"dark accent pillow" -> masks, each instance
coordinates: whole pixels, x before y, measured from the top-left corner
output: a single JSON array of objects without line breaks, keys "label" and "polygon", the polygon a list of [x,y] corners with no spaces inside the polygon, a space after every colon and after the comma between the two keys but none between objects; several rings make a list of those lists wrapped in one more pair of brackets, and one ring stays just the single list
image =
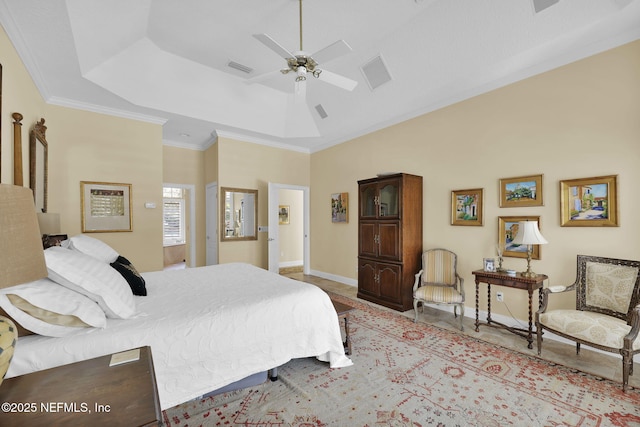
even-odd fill
[{"label": "dark accent pillow", "polygon": [[114,262],[110,264],[113,268],[121,274],[128,283],[134,295],[143,296],[147,295],[145,280],[138,272],[128,259],[122,256],[119,256]]}]

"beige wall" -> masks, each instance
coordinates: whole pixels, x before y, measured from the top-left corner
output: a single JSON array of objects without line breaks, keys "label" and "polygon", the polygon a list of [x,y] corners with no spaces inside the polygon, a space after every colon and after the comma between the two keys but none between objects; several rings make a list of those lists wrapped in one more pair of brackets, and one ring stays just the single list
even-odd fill
[{"label": "beige wall", "polygon": [[[49,147],[49,211],[61,213],[61,230],[70,236],[81,233],[80,181],[123,183],[132,184],[132,232],[93,233],[92,236],[104,241],[132,262],[141,271],[160,270],[163,265],[162,235],[162,129],[160,125],[125,119],[56,106],[48,105],[46,110],[47,136]],[[156,203],[156,209],[145,208],[146,202]]]},{"label": "beige wall", "polygon": [[[311,212],[324,212],[331,193],[348,191],[351,211],[349,225],[333,224],[323,215],[312,215],[311,234],[312,269],[354,281],[357,277],[357,180],[373,177],[378,173],[396,171],[422,175],[424,179],[424,249],[439,247],[449,248],[459,254],[459,269],[465,280],[468,307],[474,305],[475,293],[472,270],[482,268],[482,257],[495,257],[498,237],[498,216],[540,215],[541,229],[549,244],[542,247],[540,260],[532,260],[533,271],[547,274],[551,285],[571,284],[575,276],[575,258],[578,253],[640,260],[640,223],[636,218],[640,203],[637,191],[640,173],[640,41],[629,44],[359,138],[311,155]],[[560,227],[559,180],[592,177],[618,174],[620,228]],[[527,208],[499,208],[498,179],[544,173],[544,206]],[[450,226],[451,190],[484,188],[484,227]],[[505,302],[517,318],[526,319],[526,292],[505,289]],[[526,267],[526,259],[506,258],[503,266],[521,271]],[[508,315],[503,304],[493,304],[492,311]],[[571,294],[562,302],[571,307],[575,297]]]},{"label": "beige wall", "polygon": [[[266,226],[268,222],[268,182],[304,186],[309,186],[309,166],[310,156],[307,154],[242,142],[223,137],[219,137],[217,141],[219,162],[218,166],[219,188],[228,187],[254,189],[258,189],[258,226]],[[250,263],[268,269],[267,233],[259,232],[257,241],[231,241],[219,242],[219,263],[242,261]]]},{"label": "beige wall", "polygon": [[12,172],[12,139],[11,112],[21,112],[24,116],[22,131],[22,148],[24,171],[24,186],[28,186],[28,136],[30,128],[41,118],[45,118],[49,151],[49,188],[48,211],[61,213],[61,232],[71,235],[81,233],[80,181],[125,183],[132,184],[132,196],[133,232],[97,233],[92,235],[104,241],[133,262],[140,271],[162,269],[162,218],[161,209],[144,209],[144,202],[154,202],[161,207],[162,193],[162,129],[160,125],[120,118],[46,104],[43,100],[3,30],[0,34],[0,61],[3,66],[2,121],[2,182],[13,183]]},{"label": "beige wall", "polygon": [[28,143],[29,139],[29,130],[41,117],[45,117],[46,105],[43,99],[2,27],[0,25],[0,64],[2,64],[2,85],[1,114],[0,118],[1,130],[0,135],[1,141],[0,182],[10,184],[14,183],[13,178],[13,124],[12,113],[17,112],[23,115],[21,131],[22,135],[23,181],[25,187],[29,185]]}]

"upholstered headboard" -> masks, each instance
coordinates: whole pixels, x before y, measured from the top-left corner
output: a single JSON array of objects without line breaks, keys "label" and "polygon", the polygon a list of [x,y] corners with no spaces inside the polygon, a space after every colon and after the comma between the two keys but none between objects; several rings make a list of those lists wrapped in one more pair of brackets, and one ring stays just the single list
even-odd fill
[{"label": "upholstered headboard", "polygon": [[5,184],[0,184],[0,288],[7,287],[36,280],[47,277],[47,273],[42,242],[32,192],[29,188]]}]

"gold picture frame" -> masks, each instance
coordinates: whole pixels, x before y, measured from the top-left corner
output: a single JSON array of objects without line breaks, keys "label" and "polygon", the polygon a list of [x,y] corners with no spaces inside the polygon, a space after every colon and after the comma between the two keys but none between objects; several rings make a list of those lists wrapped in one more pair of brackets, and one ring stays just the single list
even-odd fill
[{"label": "gold picture frame", "polygon": [[543,206],[543,174],[536,175],[499,179],[500,195],[500,207],[520,207]]},{"label": "gold picture frame", "polygon": [[[516,236],[518,229],[518,223],[521,221],[537,221],[539,229],[541,229],[540,216],[500,216],[498,219],[498,229],[499,233],[498,238],[498,244],[502,251],[502,256],[504,257],[527,258],[527,245],[523,245],[513,244],[512,241]],[[532,254],[531,258],[538,260],[541,258],[541,252],[540,245],[532,245]]]},{"label": "gold picture frame", "polygon": [[81,181],[81,212],[82,232],[87,233],[110,232],[132,232],[132,185],[128,184],[99,182],[95,182]]},{"label": "gold picture frame", "polygon": [[451,193],[451,225],[470,226],[483,226],[483,188],[476,189],[460,190],[453,190]]},{"label": "gold picture frame", "polygon": [[286,225],[290,224],[290,206],[288,205],[279,205],[278,218],[279,216],[279,224],[282,225]]},{"label": "gold picture frame", "polygon": [[561,226],[594,227],[619,226],[617,187],[617,175],[595,177],[566,180],[560,181]]}]

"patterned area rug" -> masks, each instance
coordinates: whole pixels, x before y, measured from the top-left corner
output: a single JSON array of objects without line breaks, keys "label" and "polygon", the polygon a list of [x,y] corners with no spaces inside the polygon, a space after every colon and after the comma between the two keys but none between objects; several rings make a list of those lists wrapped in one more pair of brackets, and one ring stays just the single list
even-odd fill
[{"label": "patterned area rug", "polygon": [[334,426],[640,426],[640,390],[632,388],[623,393],[620,384],[579,372],[459,334],[412,321],[396,313],[380,310],[363,303],[332,295],[335,299],[356,307],[350,318],[354,366],[333,370],[313,358],[293,360],[279,369],[279,380],[249,388],[183,404],[165,411],[163,415],[167,426],[193,427],[198,426],[309,427]]}]

